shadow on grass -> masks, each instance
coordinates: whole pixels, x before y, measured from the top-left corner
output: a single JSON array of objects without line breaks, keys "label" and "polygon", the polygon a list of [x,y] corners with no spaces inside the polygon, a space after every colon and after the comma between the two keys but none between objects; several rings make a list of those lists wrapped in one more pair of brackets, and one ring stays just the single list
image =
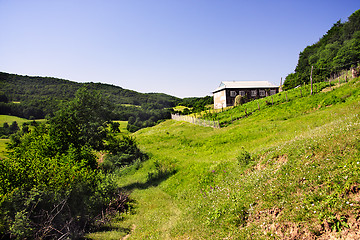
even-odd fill
[{"label": "shadow on grass", "polygon": [[159,171],[153,172],[149,172],[148,174],[147,181],[143,183],[139,182],[135,182],[122,187],[122,189],[126,190],[127,191],[131,191],[135,189],[146,189],[150,187],[155,187],[159,185],[162,182],[166,180],[177,172],[177,170],[173,169],[171,170]]},{"label": "shadow on grass", "polygon": [[106,226],[101,226],[100,228],[95,231],[98,232],[108,232],[113,231],[122,232],[126,234],[129,234],[131,232],[131,228],[129,227],[121,227],[117,226],[105,225]]},{"label": "shadow on grass", "polygon": [[[120,239],[124,238],[122,237],[121,236],[125,236],[131,233],[131,231],[132,231],[130,227],[123,227],[106,225],[96,229],[96,231],[91,233],[99,235],[97,236],[85,236],[81,238],[78,239],[81,240],[89,240],[100,239],[104,239],[105,234],[103,237],[102,235],[107,233],[108,232],[113,232],[122,233],[120,234]],[[112,237],[111,239],[113,239]]]}]

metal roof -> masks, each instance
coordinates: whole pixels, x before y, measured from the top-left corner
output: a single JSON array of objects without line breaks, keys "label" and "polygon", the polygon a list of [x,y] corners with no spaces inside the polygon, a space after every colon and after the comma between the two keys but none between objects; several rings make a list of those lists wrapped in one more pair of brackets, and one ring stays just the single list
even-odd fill
[{"label": "metal roof", "polygon": [[222,81],[218,88],[213,92],[216,92],[224,89],[243,88],[274,88],[279,87],[273,84],[268,81]]}]

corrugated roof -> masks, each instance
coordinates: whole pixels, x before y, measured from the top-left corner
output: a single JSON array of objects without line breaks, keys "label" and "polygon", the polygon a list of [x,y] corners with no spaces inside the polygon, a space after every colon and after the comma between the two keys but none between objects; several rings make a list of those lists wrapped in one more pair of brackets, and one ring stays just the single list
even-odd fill
[{"label": "corrugated roof", "polygon": [[222,81],[220,85],[214,92],[216,92],[223,89],[240,88],[267,88],[271,87],[271,88],[275,87],[279,87],[273,84],[268,81]]}]

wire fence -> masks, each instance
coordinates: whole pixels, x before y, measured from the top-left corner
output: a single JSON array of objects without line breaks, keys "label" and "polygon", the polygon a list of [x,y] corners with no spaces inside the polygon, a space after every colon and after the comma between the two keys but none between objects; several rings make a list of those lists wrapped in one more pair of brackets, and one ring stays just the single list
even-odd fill
[{"label": "wire fence", "polygon": [[219,121],[213,121],[202,119],[197,118],[186,115],[172,114],[171,115],[172,120],[179,121],[184,121],[201,126],[207,127],[220,128],[220,126]]}]

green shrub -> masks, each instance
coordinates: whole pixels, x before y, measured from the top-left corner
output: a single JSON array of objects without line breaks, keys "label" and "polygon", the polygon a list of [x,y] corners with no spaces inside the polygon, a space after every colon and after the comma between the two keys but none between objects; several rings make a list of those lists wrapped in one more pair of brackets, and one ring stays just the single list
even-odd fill
[{"label": "green shrub", "polygon": [[331,96],[324,98],[320,103],[321,106],[328,106],[343,102],[345,102],[345,99],[337,97],[336,95],[331,95]]},{"label": "green shrub", "polygon": [[242,150],[237,157],[238,164],[242,166],[245,166],[249,164],[252,160],[251,156],[249,152],[243,149]]},{"label": "green shrub", "polygon": [[[51,188],[51,185],[38,185],[29,190],[22,188],[16,188],[4,194],[0,194],[0,236],[19,239],[27,239],[61,238],[74,239],[82,236],[88,230],[92,227],[104,223],[109,219],[109,215],[119,211],[123,211],[126,207],[127,195],[120,192],[111,176],[107,176],[98,171],[81,171],[82,177],[75,177],[76,181],[72,181],[68,184],[62,183],[66,187],[62,190]],[[115,207],[114,202],[119,202]],[[64,172],[59,172],[61,176]]]},{"label": "green shrub", "polygon": [[147,182],[160,180],[168,177],[173,174],[177,171],[173,163],[171,163],[155,161],[154,163],[155,167],[155,170],[153,171],[148,172],[147,181],[149,181]]},{"label": "green shrub", "polygon": [[148,157],[143,153],[140,150],[137,146],[135,138],[130,136],[124,135],[120,137],[114,136],[108,139],[106,146],[107,151],[108,150],[109,154],[105,156],[103,163],[101,165],[102,169],[108,172],[111,172],[118,168],[131,164],[137,160],[142,161]]}]

